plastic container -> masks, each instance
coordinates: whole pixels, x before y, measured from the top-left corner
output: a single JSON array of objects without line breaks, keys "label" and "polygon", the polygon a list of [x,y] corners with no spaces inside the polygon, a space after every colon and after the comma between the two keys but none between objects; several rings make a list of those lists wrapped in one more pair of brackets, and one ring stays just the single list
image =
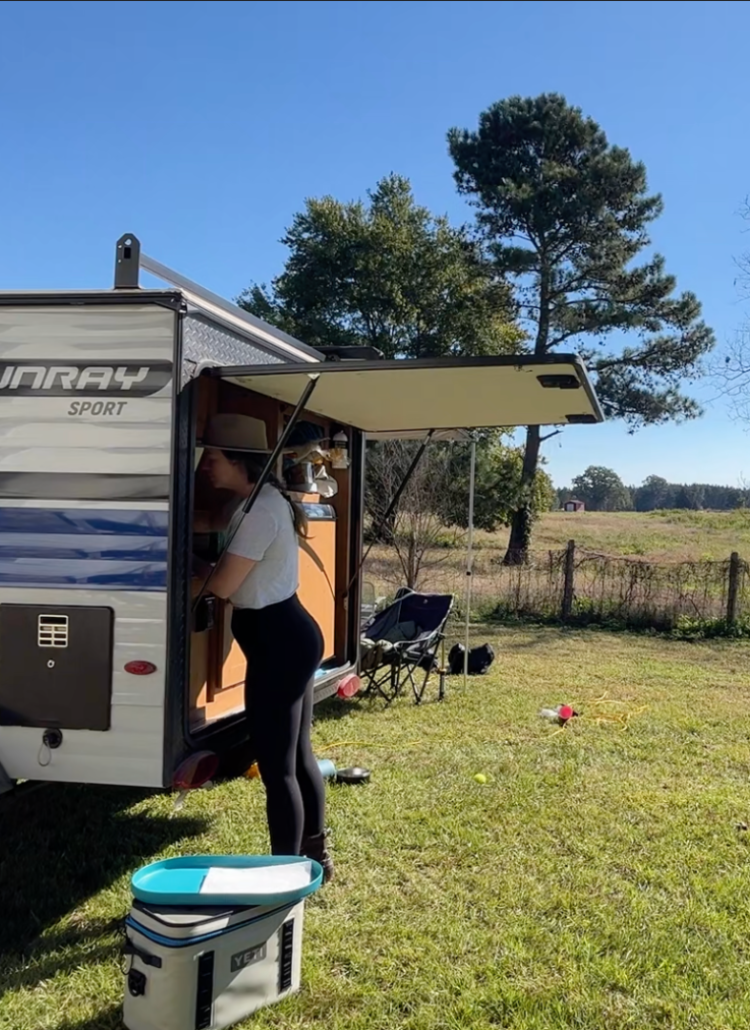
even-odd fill
[{"label": "plastic container", "polygon": [[322,867],[316,862],[303,857],[267,856],[190,856],[169,859],[151,864],[138,870],[131,879],[132,892],[137,901],[149,905],[196,906],[287,905],[294,904],[313,893],[320,887],[323,875]]},{"label": "plastic container", "polygon": [[332,779],[336,777],[337,771],[335,764],[329,759],[317,759],[317,764],[324,779]]}]

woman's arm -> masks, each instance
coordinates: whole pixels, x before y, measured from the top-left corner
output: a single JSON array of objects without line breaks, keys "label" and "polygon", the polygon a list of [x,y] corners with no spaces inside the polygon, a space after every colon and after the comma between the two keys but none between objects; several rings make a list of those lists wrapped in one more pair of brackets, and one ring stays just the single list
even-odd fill
[{"label": "woman's arm", "polygon": [[209,582],[209,592],[222,599],[226,599],[237,591],[257,563],[257,561],[227,552],[220,561]]}]

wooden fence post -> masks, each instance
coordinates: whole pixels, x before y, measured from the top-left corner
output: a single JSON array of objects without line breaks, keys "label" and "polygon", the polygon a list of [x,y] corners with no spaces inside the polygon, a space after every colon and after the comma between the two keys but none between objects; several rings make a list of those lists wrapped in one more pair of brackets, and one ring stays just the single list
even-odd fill
[{"label": "wooden fence post", "polygon": [[575,565],[575,541],[571,539],[568,543],[565,555],[564,578],[562,605],[561,616],[563,621],[568,621],[572,615],[574,595]]},{"label": "wooden fence post", "polygon": [[737,614],[739,590],[739,584],[741,565],[740,557],[737,552],[733,552],[730,557],[727,596],[727,605],[726,618],[728,625],[733,625],[737,619]]}]

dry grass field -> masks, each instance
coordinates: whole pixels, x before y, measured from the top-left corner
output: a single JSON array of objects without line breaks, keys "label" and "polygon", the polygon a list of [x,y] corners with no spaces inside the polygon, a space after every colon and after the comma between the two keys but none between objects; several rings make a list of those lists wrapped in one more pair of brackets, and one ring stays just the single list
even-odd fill
[{"label": "dry grass field", "polygon": [[[569,540],[575,540],[577,547],[576,595],[588,603],[613,607],[626,603],[646,608],[637,618],[646,626],[652,610],[666,624],[681,619],[720,620],[726,607],[728,557],[736,550],[744,560],[750,560],[750,509],[725,512],[662,511],[647,513],[547,513],[534,528],[530,568],[510,571],[501,566],[508,535],[506,530],[493,534],[476,532],[473,586],[477,617],[489,616],[496,601],[508,612],[544,615],[556,605],[562,589],[562,554]],[[465,538],[459,536],[455,541],[446,533],[445,546],[434,548],[424,558],[418,589],[465,595],[465,565]],[[395,550],[375,547],[365,568],[367,579],[377,595],[387,597],[404,583],[404,575]],[[740,615],[746,616],[750,607],[750,579],[744,571],[740,591]],[[651,564],[651,583],[642,583],[643,562]]]},{"label": "dry grass field", "polygon": [[[728,512],[660,511],[648,513],[589,513],[571,514],[555,512],[543,516],[536,528],[533,544],[535,550],[562,549],[571,538],[582,548],[608,555],[641,557],[658,562],[703,561],[718,561],[726,559],[734,550],[750,560],[750,510],[743,509]],[[492,536],[486,535],[479,545],[493,547]],[[507,534],[502,534],[493,545],[502,548]]]}]

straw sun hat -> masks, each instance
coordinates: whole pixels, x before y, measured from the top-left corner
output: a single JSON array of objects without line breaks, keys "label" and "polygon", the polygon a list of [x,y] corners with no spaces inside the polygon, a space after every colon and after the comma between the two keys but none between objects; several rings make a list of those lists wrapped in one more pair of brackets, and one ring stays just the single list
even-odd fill
[{"label": "straw sun hat", "polygon": [[238,414],[216,414],[209,421],[202,442],[202,447],[232,451],[263,454],[269,453],[266,425],[264,421],[249,416]]}]

